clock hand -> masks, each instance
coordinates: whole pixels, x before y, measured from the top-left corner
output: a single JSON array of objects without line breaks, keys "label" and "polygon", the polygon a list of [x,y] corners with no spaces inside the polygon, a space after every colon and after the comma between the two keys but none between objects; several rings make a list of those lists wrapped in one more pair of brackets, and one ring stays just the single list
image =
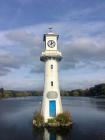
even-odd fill
[{"label": "clock hand", "polygon": [[53,44],[52,40],[51,42],[51,46]]}]

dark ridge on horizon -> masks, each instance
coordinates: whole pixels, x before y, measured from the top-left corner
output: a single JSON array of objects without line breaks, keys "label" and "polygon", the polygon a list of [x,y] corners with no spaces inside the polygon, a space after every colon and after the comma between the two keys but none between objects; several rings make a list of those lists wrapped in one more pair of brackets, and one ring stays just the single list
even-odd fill
[{"label": "dark ridge on horizon", "polygon": [[[93,87],[91,87],[87,89],[83,90],[83,89],[67,90],[61,90],[61,96],[80,96],[95,97],[105,97],[105,83],[100,83],[102,84],[98,84]],[[42,91],[30,90],[25,91],[17,90],[6,90],[2,88],[0,90],[0,98],[16,97],[20,97],[33,96],[41,96],[43,95],[43,91],[41,90]]]}]

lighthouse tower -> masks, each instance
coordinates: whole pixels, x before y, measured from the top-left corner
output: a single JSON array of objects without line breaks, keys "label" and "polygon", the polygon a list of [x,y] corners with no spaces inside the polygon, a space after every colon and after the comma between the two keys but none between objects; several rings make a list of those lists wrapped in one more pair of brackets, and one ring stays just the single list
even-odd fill
[{"label": "lighthouse tower", "polygon": [[58,62],[61,61],[62,57],[62,56],[61,52],[59,52],[57,47],[57,43],[59,36],[51,31],[47,32],[49,33],[44,34],[43,39],[45,45],[45,49],[42,53],[40,59],[41,61],[45,62],[45,68],[44,85],[43,98],[42,102],[41,113],[42,114],[44,118],[44,122],[45,122],[49,121],[47,120],[54,117],[58,114],[63,112],[62,107],[60,93],[59,87],[58,72]]}]

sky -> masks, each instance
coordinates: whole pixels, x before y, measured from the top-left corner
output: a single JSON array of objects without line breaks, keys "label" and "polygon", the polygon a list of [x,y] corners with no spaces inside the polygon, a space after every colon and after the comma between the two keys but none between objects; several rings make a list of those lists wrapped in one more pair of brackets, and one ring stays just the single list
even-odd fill
[{"label": "sky", "polygon": [[69,90],[82,88],[83,89],[88,88],[97,84],[105,83],[105,0],[0,0],[0,87],[3,87],[4,89],[27,90],[42,90],[44,83],[44,63],[40,62],[40,57],[41,53],[44,49],[43,34],[48,32],[48,27],[53,27],[53,31],[59,35],[58,45],[58,49],[62,52],[63,56],[62,60],[59,64],[59,73],[60,89]]}]

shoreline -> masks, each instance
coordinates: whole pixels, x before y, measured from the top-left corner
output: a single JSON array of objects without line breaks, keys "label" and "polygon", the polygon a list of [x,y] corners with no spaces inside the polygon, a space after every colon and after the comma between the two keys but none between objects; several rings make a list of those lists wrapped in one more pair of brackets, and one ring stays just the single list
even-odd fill
[{"label": "shoreline", "polygon": [[[37,96],[39,95],[34,96],[36,95],[32,96],[18,96],[14,97],[10,96],[6,97],[0,97],[0,99],[4,99],[13,98],[17,98],[30,97],[42,97],[42,95]],[[83,97],[96,98],[105,98],[105,95],[99,96],[64,96],[66,95],[60,97]]]}]

